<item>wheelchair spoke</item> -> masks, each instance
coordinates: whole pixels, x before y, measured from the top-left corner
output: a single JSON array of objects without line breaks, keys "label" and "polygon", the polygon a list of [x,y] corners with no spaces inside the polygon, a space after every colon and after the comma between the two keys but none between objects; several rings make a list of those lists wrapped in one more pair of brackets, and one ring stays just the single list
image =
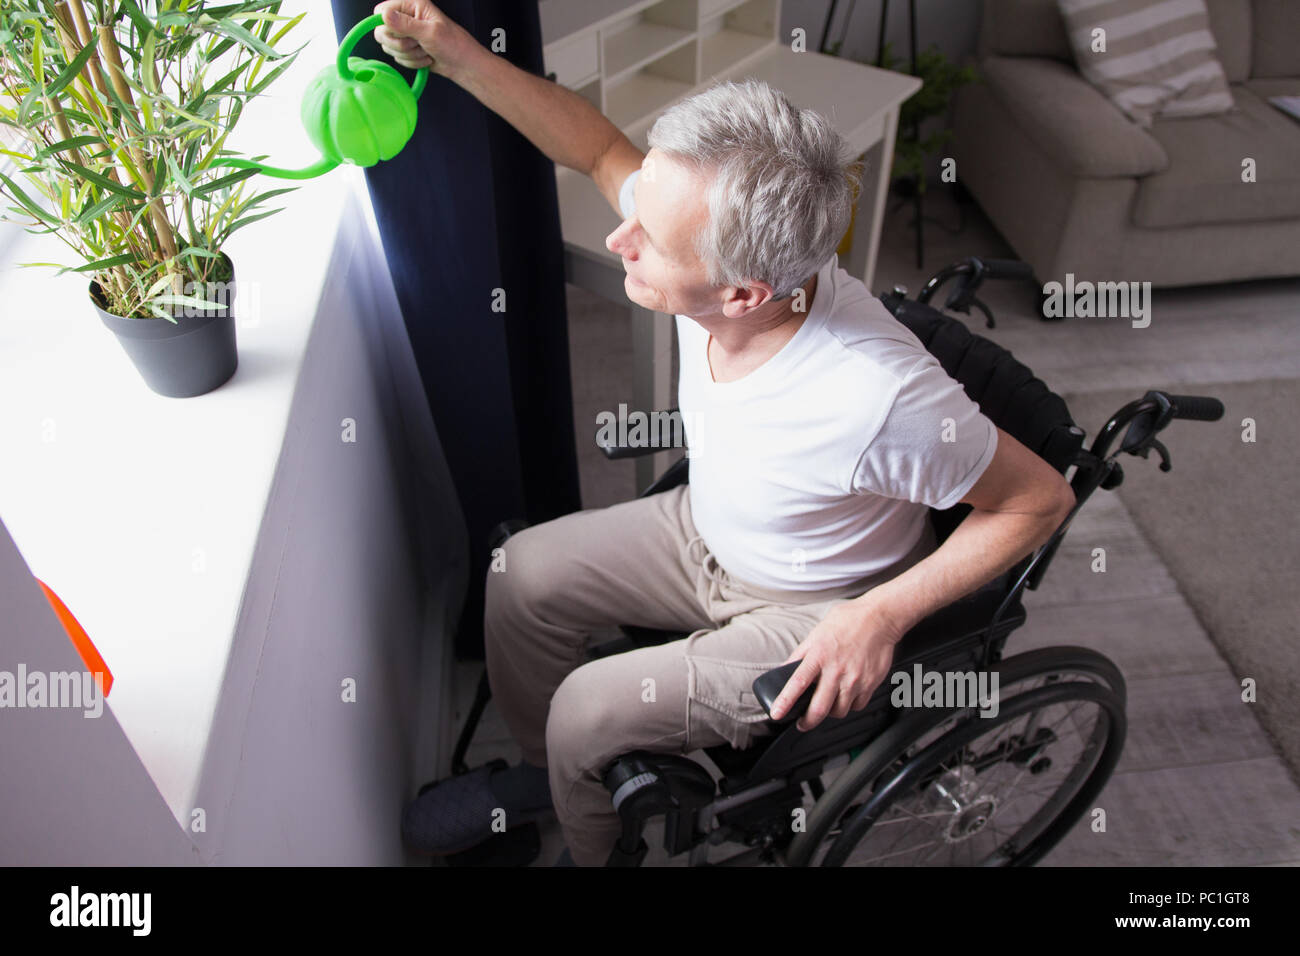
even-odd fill
[{"label": "wheelchair spoke", "polygon": [[920,866],[924,865],[934,856],[936,852],[949,844],[941,839],[936,841],[932,850],[914,864]]},{"label": "wheelchair spoke", "polygon": [[[909,821],[925,822],[929,818],[945,817],[950,815],[950,811],[944,810],[918,814],[913,812],[900,803],[891,808],[897,810],[906,815]],[[879,820],[874,826],[879,826],[903,821],[899,819],[892,820]]]},{"label": "wheelchair spoke", "polygon": [[[895,841],[886,852],[871,857],[869,861],[872,865],[887,860],[891,860],[907,854],[914,854],[932,845],[937,849],[944,846],[944,842],[940,839],[916,844],[900,849],[895,849],[900,841]],[[924,860],[915,862],[908,865],[920,865]],[[933,854],[933,849],[926,858]]]},{"label": "wheelchair spoke", "polygon": [[919,833],[923,838],[931,828],[927,827],[917,827],[914,821],[911,826],[899,831],[899,836],[889,845],[881,858],[889,858],[904,853],[912,852],[917,848],[913,846],[903,850],[896,850],[900,845],[908,842],[907,837],[912,834]]}]

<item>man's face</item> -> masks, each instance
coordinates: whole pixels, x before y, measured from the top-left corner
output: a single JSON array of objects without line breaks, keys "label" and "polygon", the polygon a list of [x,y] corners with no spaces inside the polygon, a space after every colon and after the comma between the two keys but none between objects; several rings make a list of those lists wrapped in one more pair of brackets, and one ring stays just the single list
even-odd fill
[{"label": "man's face", "polygon": [[706,267],[694,253],[694,240],[709,218],[704,192],[708,184],[685,167],[653,149],[647,154],[635,186],[635,213],[606,238],[607,249],[621,256],[626,273],[625,292],[634,303],[656,312],[696,317],[718,313],[722,305],[724,291],[709,284]]}]

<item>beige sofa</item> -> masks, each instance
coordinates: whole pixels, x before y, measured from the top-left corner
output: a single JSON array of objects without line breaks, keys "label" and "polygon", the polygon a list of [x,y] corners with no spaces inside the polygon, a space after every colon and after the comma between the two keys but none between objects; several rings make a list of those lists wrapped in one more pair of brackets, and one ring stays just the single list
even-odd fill
[{"label": "beige sofa", "polygon": [[[1061,281],[1071,272],[1077,281],[1149,281],[1156,286],[1176,286],[1300,274],[1300,124],[1266,102],[1274,94],[1300,95],[1300,0],[1207,0],[1211,26],[1238,108],[1220,116],[1157,120],[1149,132],[1137,126],[1077,72],[1055,0],[984,0],[978,67],[984,81],[959,90],[954,106],[954,155],[958,176],[1040,282]],[[1243,160],[1255,160],[1256,182],[1243,182]]]}]

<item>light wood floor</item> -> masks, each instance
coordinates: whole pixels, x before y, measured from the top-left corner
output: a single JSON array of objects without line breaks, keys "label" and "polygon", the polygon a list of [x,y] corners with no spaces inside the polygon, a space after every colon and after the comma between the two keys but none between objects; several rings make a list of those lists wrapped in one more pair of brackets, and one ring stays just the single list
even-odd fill
[{"label": "light wood floor", "polygon": [[[1234,700],[1237,687],[1232,673],[1116,494],[1099,490],[1079,515],[1040,590],[1026,594],[1027,622],[1008,642],[1007,653],[1073,643],[1102,651],[1119,665],[1128,683],[1128,735],[1120,764],[1096,805],[1106,810],[1106,832],[1093,832],[1086,817],[1042,865],[1300,865],[1300,790],[1255,718]],[[966,321],[972,329],[1004,346],[1061,395],[1132,386],[1135,398],[1154,385],[1300,377],[1300,278],[1173,290],[1156,290],[1150,327],[1136,330],[1124,319],[1073,319],[1045,324],[1037,316],[1037,290],[1031,285],[990,284],[983,295],[999,324],[989,331],[979,316]],[[635,495],[631,462],[607,463],[591,445],[596,412],[627,400],[631,356],[629,324],[624,311],[573,286],[568,286],[573,384],[584,507],[602,507]],[[941,266],[969,255],[1009,256],[1007,246],[973,206],[965,230],[956,237],[928,223],[926,268],[914,265],[908,210],[894,210],[887,221],[874,292],[902,283],[913,293]],[[498,755],[517,762],[518,750],[490,704],[468,757],[471,767]],[[466,714],[482,664],[458,664],[459,714]],[[535,865],[550,865],[564,843],[557,824],[545,825],[543,851]],[[1125,558],[1106,575],[1090,573],[1088,563],[1093,546]],[[935,194],[928,211],[945,223],[956,223],[957,208],[948,196]],[[646,865],[684,864],[652,851]],[[1092,436],[1101,422],[1079,422]]]}]

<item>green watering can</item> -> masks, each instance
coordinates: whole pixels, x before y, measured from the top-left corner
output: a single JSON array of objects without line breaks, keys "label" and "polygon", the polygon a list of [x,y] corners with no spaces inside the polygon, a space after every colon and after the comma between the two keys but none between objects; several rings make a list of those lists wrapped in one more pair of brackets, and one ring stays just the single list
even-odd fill
[{"label": "green watering can", "polygon": [[323,69],[310,83],[304,95],[300,115],[309,137],[323,155],[317,162],[300,169],[283,169],[248,160],[219,159],[213,165],[256,169],[269,176],[290,179],[314,178],[346,162],[366,168],[396,155],[410,139],[417,123],[417,102],[427,83],[429,68],[421,68],[409,89],[399,72],[385,62],[348,56],[359,39],[384,23],[381,15],[375,14],[356,24],[342,40],[335,63]]}]

